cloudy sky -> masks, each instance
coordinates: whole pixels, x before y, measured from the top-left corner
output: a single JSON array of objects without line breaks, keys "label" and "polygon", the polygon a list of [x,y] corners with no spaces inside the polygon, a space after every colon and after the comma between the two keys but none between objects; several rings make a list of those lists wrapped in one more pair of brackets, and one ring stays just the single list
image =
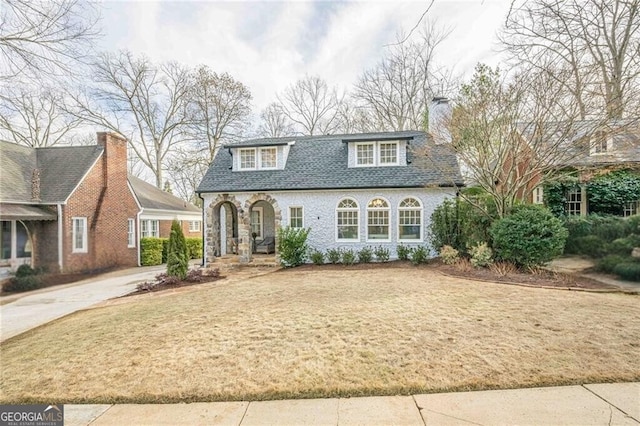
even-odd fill
[{"label": "cloudy sky", "polygon": [[[144,53],[155,61],[176,60],[188,65],[206,64],[216,72],[227,72],[251,88],[256,112],[275,99],[276,94],[306,74],[320,76],[330,84],[346,89],[354,83],[363,70],[373,67],[384,54],[387,45],[397,40],[398,33],[409,33],[429,4],[429,0],[407,2],[393,1],[291,1],[287,2],[265,1],[104,1],[102,5],[102,24],[104,36],[100,46],[106,50],[128,49],[136,53]],[[437,63],[453,68],[457,74],[468,75],[479,60],[494,65],[499,61],[495,36],[509,9],[510,0],[435,0],[426,18],[452,31],[436,53]]]}]

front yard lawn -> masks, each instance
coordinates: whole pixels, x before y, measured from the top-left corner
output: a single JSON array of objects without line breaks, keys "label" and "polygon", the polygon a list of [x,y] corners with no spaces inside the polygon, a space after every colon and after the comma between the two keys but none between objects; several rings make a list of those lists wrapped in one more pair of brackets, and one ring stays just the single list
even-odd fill
[{"label": "front yard lawn", "polygon": [[107,306],[77,313],[7,341],[1,345],[0,402],[83,403],[200,401],[372,395],[640,380],[640,297],[626,294],[601,294],[530,288],[469,281],[443,276],[424,267],[394,268],[369,270],[301,269],[284,270],[245,280],[231,278],[169,293],[157,293],[119,299]]}]

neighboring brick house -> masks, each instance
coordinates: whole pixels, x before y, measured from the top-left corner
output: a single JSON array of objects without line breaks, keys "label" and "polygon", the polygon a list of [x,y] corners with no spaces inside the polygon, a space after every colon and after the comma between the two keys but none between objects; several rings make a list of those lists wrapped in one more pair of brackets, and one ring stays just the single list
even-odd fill
[{"label": "neighboring brick house", "polygon": [[[546,131],[549,144],[560,152],[553,165],[554,169],[577,175],[579,183],[566,190],[565,197],[565,213],[569,215],[585,215],[590,212],[587,188],[587,182],[595,176],[611,171],[623,169],[640,171],[640,126],[637,121],[623,120],[605,122],[593,120],[575,121],[566,127],[560,122],[549,123]],[[521,197],[527,201],[540,204],[544,203],[543,183],[538,175],[531,180],[527,193]],[[640,214],[640,200],[620,206],[620,213],[625,216]],[[525,140],[531,137],[528,133],[535,127],[522,124],[520,131]],[[525,163],[527,155],[520,155],[520,161]]]},{"label": "neighboring brick house", "polygon": [[[225,146],[219,151],[197,190],[204,201],[205,241],[205,263],[214,262],[217,256],[238,254],[241,262],[250,262],[253,254],[264,241],[276,243],[277,229],[282,226],[309,228],[308,245],[322,251],[338,247],[359,250],[367,246],[382,246],[388,248],[392,258],[396,257],[396,248],[399,243],[410,245],[425,244],[430,215],[446,197],[454,195],[463,182],[455,154],[448,144],[436,144],[424,131],[394,132],[322,136],[307,136],[250,140]],[[423,153],[428,148],[439,165],[434,165]]]},{"label": "neighboring brick house", "polygon": [[[0,272],[5,273],[24,263],[66,272],[96,270],[119,266],[135,266],[139,264],[139,240],[143,218],[152,221],[158,229],[158,236],[169,236],[162,231],[175,219],[193,222],[201,221],[200,209],[156,188],[144,188],[139,196],[134,188],[143,187],[139,179],[127,175],[127,141],[118,135],[110,133],[98,133],[98,145],[88,146],[30,148],[7,142],[0,142]],[[162,216],[153,216],[153,199],[162,200]],[[197,231],[189,236],[200,236]]]}]

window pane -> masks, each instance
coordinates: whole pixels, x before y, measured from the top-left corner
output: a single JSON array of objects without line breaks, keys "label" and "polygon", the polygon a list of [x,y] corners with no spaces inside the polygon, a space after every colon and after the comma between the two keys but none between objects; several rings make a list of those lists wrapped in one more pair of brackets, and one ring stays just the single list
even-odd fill
[{"label": "window pane", "polygon": [[375,211],[368,211],[368,239],[389,239],[389,212],[385,210]]},{"label": "window pane", "polygon": [[128,247],[135,247],[135,223],[134,219],[128,219]]},{"label": "window pane", "polygon": [[86,224],[84,218],[75,218],[72,225],[73,227],[73,250],[78,251],[85,250],[85,240]]},{"label": "window pane", "polygon": [[290,227],[295,228],[302,228],[303,226],[303,219],[302,208],[300,207],[291,207],[290,210]]},{"label": "window pane", "polygon": [[337,221],[338,223],[338,239],[358,239],[358,211],[338,211]]},{"label": "window pane", "polygon": [[380,143],[380,164],[393,164],[397,163],[397,143]]},{"label": "window pane", "polygon": [[240,169],[252,169],[256,167],[255,149],[240,149]]},{"label": "window pane", "polygon": [[275,168],[277,160],[277,152],[276,148],[262,148],[261,151],[261,168]]},{"label": "window pane", "polygon": [[16,255],[18,258],[31,257],[31,245],[30,245],[27,231],[22,223],[16,221],[16,234],[17,244],[16,248],[17,252]]},{"label": "window pane", "polygon": [[367,144],[365,145],[356,145],[357,157],[357,165],[374,165],[374,144]]},{"label": "window pane", "polygon": [[2,221],[1,226],[0,245],[1,259],[11,259],[11,233],[12,221]]}]

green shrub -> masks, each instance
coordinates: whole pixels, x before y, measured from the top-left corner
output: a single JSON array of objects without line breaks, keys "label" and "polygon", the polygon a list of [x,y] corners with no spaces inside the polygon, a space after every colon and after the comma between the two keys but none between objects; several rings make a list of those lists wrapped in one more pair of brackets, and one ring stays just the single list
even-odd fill
[{"label": "green shrub", "polygon": [[162,258],[162,254],[163,244],[162,239],[153,237],[145,237],[140,239],[140,262],[142,266],[146,266],[159,265],[163,263]]},{"label": "green shrub", "polygon": [[607,244],[604,240],[599,237],[595,235],[590,235],[583,237],[575,238],[572,243],[574,247],[571,253],[574,254],[584,255],[592,257],[597,258],[601,257],[607,254]]},{"label": "green shrub", "polygon": [[15,277],[20,278],[35,275],[37,274],[37,271],[27,264],[21,264],[17,269],[15,273]]},{"label": "green shrub", "polygon": [[315,249],[311,249],[310,252],[309,257],[312,262],[317,265],[323,265],[325,261],[325,257],[323,253],[323,252],[320,251]]},{"label": "green shrub", "polygon": [[449,245],[461,252],[465,251],[467,247],[483,241],[490,241],[491,237],[488,230],[495,216],[495,207],[486,197],[474,195],[474,201],[480,208],[463,199],[446,200],[433,211],[429,228],[429,236],[432,247],[441,247],[445,245]]},{"label": "green shrub", "polygon": [[329,249],[327,252],[326,257],[328,261],[332,264],[335,264],[339,263],[342,257],[342,253],[340,248],[336,248],[334,249]]},{"label": "green shrub", "polygon": [[544,207],[536,205],[521,205],[515,207],[509,215],[496,221],[490,228],[490,232],[493,238],[493,248],[498,258],[524,267],[539,266],[562,254],[568,233],[562,222]]},{"label": "green shrub", "polygon": [[614,255],[608,255],[599,260],[594,268],[598,271],[606,273],[612,273],[616,265],[630,261],[630,257],[618,255],[612,254]]},{"label": "green shrub", "polygon": [[5,292],[21,292],[33,290],[37,289],[42,287],[43,283],[41,277],[34,275],[25,275],[19,277],[17,276],[13,277],[3,284],[2,290]]},{"label": "green shrub", "polygon": [[492,259],[493,253],[486,243],[483,242],[471,247],[469,251],[471,256],[471,264],[475,267],[488,267],[492,263]]},{"label": "green shrub", "polygon": [[444,264],[450,265],[454,264],[458,261],[459,257],[459,251],[454,248],[448,245],[446,245],[441,248],[439,255]]},{"label": "green shrub", "polygon": [[609,214],[618,215],[622,214],[624,204],[637,201],[640,197],[640,175],[636,173],[625,170],[620,170],[598,176],[590,180],[587,184],[587,194],[589,201],[589,207],[590,211],[601,214]]},{"label": "green shrub", "polygon": [[185,279],[187,275],[188,269],[189,254],[185,239],[180,222],[174,220],[172,224],[168,247],[167,262],[167,275],[175,277],[181,280]]},{"label": "green shrub", "polygon": [[387,248],[382,246],[378,246],[374,248],[374,254],[378,262],[386,262],[389,260],[390,256],[390,250]]},{"label": "green shrub", "polygon": [[410,261],[415,265],[422,264],[420,263],[425,263],[429,258],[429,250],[424,246],[417,246],[411,250]]},{"label": "green shrub", "polygon": [[638,214],[629,217],[625,219],[626,222],[627,232],[631,234],[640,234],[640,214]]},{"label": "green shrub", "polygon": [[160,239],[162,242],[162,262],[163,264],[167,263],[168,254],[169,242],[169,238],[160,238]]},{"label": "green shrub", "polygon": [[627,227],[629,223],[621,217],[609,216],[589,215],[588,219],[591,223],[591,234],[599,237],[606,242],[610,242],[616,239],[625,237],[628,233]]},{"label": "green shrub", "polygon": [[371,262],[373,258],[373,250],[369,247],[365,247],[358,252],[358,262],[361,263],[371,263]]},{"label": "green shrub", "polygon": [[630,256],[632,251],[634,247],[636,247],[633,237],[629,236],[631,237],[621,238],[617,239],[607,245],[607,254],[611,254],[615,255]]},{"label": "green shrub", "polygon": [[311,228],[292,228],[287,226],[278,229],[278,251],[280,258],[280,263],[285,267],[293,267],[301,265],[306,262],[308,253],[307,238]]},{"label": "green shrub", "polygon": [[203,249],[202,238],[184,238],[188,249],[190,259],[201,259],[203,256]]},{"label": "green shrub", "polygon": [[356,253],[354,250],[350,249],[346,249],[341,252],[342,257],[341,259],[343,265],[352,265],[356,262],[357,258]]},{"label": "green shrub", "polygon": [[409,247],[402,244],[399,244],[396,249],[397,255],[399,260],[404,261],[410,260],[409,259],[409,255],[410,257],[411,250]]},{"label": "green shrub", "polygon": [[619,263],[613,269],[613,273],[626,280],[633,281],[640,281],[640,262],[631,262],[627,262]]}]

